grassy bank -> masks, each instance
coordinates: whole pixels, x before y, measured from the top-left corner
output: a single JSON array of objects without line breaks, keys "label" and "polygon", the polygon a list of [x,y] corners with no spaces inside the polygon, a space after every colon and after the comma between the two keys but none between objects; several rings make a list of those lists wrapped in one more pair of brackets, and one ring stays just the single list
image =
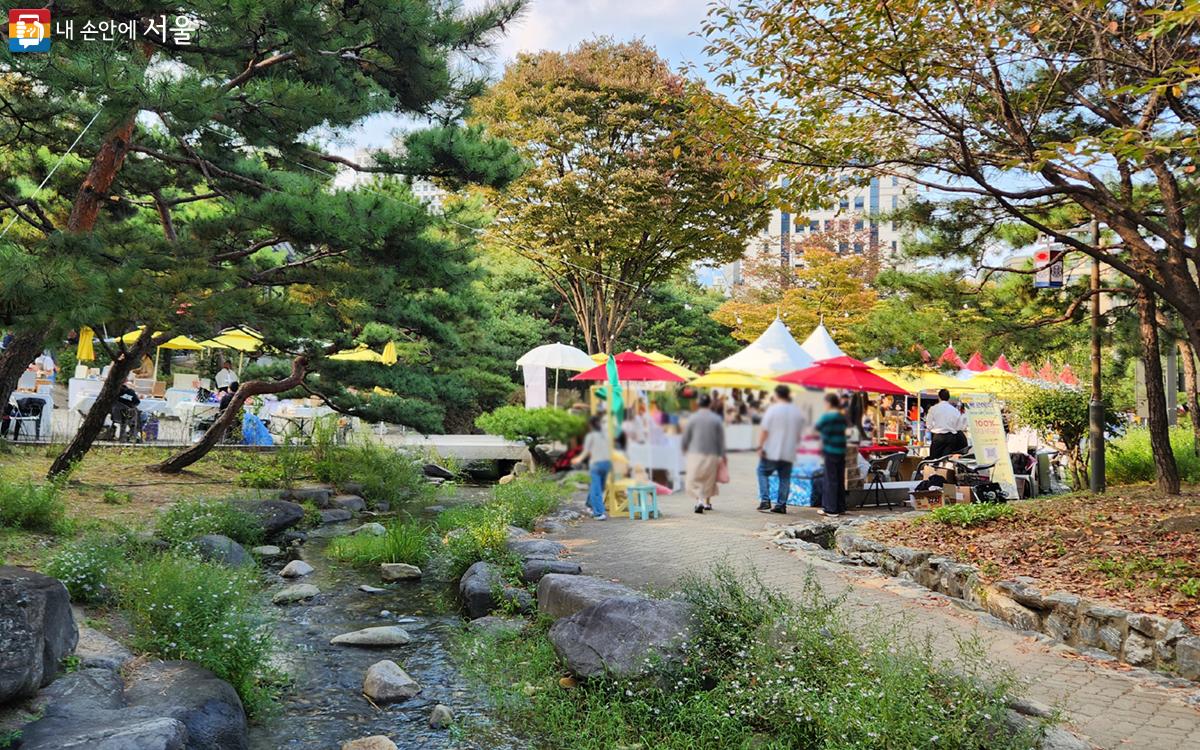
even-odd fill
[{"label": "grassy bank", "polygon": [[672,750],[900,748],[933,747],[986,750],[1025,750],[1036,745],[1033,729],[1014,736],[1002,728],[1009,680],[986,666],[980,648],[966,643],[959,653],[945,654],[899,630],[852,628],[840,606],[811,585],[802,601],[794,602],[756,583],[741,582],[727,569],[716,569],[712,578],[685,581],[679,588],[698,616],[698,634],[687,646],[685,662],[636,679],[595,679],[577,682],[568,677],[548,638],[548,622],[536,622],[520,634],[465,633],[456,647],[462,669],[487,690],[510,728],[528,737],[533,747],[602,750],[621,747]]}]

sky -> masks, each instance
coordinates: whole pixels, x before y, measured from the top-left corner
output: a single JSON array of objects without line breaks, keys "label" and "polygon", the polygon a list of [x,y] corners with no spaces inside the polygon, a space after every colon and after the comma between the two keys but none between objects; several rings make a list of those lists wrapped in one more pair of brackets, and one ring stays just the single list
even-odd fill
[{"label": "sky", "polygon": [[[495,46],[491,73],[498,78],[506,63],[522,52],[535,52],[546,49],[564,51],[585,40],[600,36],[610,36],[618,40],[642,37],[676,68],[690,62],[700,66],[703,62],[702,41],[691,35],[700,28],[709,0],[531,0],[524,14],[510,26]],[[405,127],[405,121],[393,116],[377,116],[336,137],[336,151],[349,154],[360,149],[387,147],[392,143],[392,132]],[[464,0],[468,9],[485,5],[485,0]]]}]

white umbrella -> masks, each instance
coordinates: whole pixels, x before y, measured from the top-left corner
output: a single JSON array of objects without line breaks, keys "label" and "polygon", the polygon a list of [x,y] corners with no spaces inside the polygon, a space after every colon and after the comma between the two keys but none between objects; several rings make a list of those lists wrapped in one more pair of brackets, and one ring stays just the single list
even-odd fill
[{"label": "white umbrella", "polygon": [[595,363],[587,353],[575,347],[558,343],[541,346],[534,348],[518,359],[516,365],[524,367],[541,367],[555,370],[555,404],[557,408],[557,385],[558,375],[557,370],[564,369],[580,372],[595,367]]}]

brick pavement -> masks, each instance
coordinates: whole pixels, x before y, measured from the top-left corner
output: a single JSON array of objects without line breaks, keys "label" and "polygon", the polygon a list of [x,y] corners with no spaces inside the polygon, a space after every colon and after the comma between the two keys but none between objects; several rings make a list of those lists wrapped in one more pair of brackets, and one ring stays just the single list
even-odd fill
[{"label": "brick pavement", "polygon": [[[603,523],[588,520],[557,535],[589,574],[615,579],[636,587],[657,590],[671,590],[686,572],[706,572],[713,563],[723,561],[743,570],[754,569],[768,585],[794,595],[800,592],[809,573],[828,593],[844,593],[851,616],[865,621],[908,622],[915,635],[930,632],[936,644],[950,651],[963,636],[979,635],[992,660],[1011,669],[1018,676],[1024,696],[1061,710],[1070,728],[1102,748],[1152,748],[1156,750],[1200,750],[1200,709],[1185,701],[1197,691],[1166,688],[1150,679],[1080,658],[1067,650],[992,624],[940,597],[871,571],[832,564],[801,553],[784,551],[761,535],[767,524],[781,519],[754,512],[757,496],[754,475],[755,458],[749,454],[731,455],[732,483],[723,487],[714,512],[696,515],[682,492],[659,499],[665,518],[647,522],[616,518]],[[815,511],[791,509],[788,519],[817,518]]]}]

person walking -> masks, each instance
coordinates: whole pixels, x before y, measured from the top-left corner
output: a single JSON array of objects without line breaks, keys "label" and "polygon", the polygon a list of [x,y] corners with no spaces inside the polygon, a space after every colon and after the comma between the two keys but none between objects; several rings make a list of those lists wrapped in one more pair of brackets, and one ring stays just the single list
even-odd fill
[{"label": "person walking", "polygon": [[686,471],[688,491],[695,500],[694,513],[701,514],[706,510],[713,510],[711,500],[718,492],[717,476],[721,464],[725,459],[726,451],[724,421],[719,412],[720,404],[715,402],[706,394],[697,399],[699,408],[689,419],[682,437],[682,448],[686,455]]},{"label": "person walking", "polygon": [[576,466],[582,464],[586,459],[589,463],[590,479],[588,501],[594,519],[603,521],[608,519],[604,499],[606,482],[612,468],[610,444],[604,428],[604,416],[596,415],[589,419],[589,431],[585,437],[582,451],[573,462]]},{"label": "person walking", "polygon": [[822,508],[817,512],[822,515],[833,516],[840,515],[846,511],[845,470],[846,465],[848,421],[841,410],[841,401],[838,395],[830,393],[826,395],[827,410],[817,421],[814,428],[821,438],[824,462],[825,482],[822,498]]},{"label": "person walking", "polygon": [[[766,411],[760,424],[759,462],[757,472],[760,501],[758,511],[785,514],[790,487],[792,468],[800,441],[806,426],[804,415],[792,402],[789,387],[781,384],[774,389],[773,403]],[[770,496],[769,480],[773,473],[778,476],[778,493],[773,507]]]},{"label": "person walking", "polygon": [[925,426],[931,435],[929,459],[937,459],[964,449],[967,443],[964,430],[965,417],[950,401],[950,392],[944,388],[938,391],[938,402],[927,410],[925,417]]}]

